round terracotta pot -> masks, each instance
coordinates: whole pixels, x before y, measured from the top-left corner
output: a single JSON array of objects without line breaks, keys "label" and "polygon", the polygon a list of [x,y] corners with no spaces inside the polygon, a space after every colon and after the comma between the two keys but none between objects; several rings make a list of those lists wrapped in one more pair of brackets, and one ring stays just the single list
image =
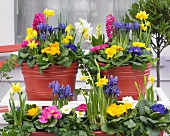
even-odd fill
[{"label": "round terracotta pot", "polygon": [[[138,92],[136,88],[134,83],[137,82],[137,83],[140,87],[143,93],[145,93],[144,78],[145,75],[147,80],[146,82],[148,82],[148,78],[150,74],[151,66],[151,64],[147,64],[147,66],[143,74],[140,69],[134,70],[133,71],[132,66],[123,66],[112,68],[108,70],[104,71],[101,71],[101,75],[103,76],[106,75],[108,79],[110,75],[117,76],[118,78],[118,86],[120,89],[121,93],[119,97],[118,96],[118,100],[122,100],[122,97],[129,96],[130,96],[134,97],[132,98],[137,100],[138,98]],[[101,63],[98,64],[101,66],[103,66],[107,64]]]},{"label": "round terracotta pot", "polygon": [[[118,136],[118,135],[114,134],[112,135],[108,135],[107,133],[100,131],[95,131],[92,133],[96,135],[94,136]],[[124,135],[120,135],[119,136],[123,136]]]},{"label": "round terracotta pot", "polygon": [[55,135],[50,133],[44,132],[33,132],[29,135],[32,136],[53,136]]},{"label": "round terracotta pot", "polygon": [[[48,88],[49,83],[53,81],[58,81],[61,86],[63,84],[65,87],[68,83],[71,87],[72,93],[75,89],[76,75],[78,71],[78,64],[79,63],[75,62],[68,68],[60,65],[54,65],[50,66],[46,69],[42,71],[42,74],[40,74],[40,67],[35,65],[34,66],[33,68],[29,68],[26,63],[23,63],[21,68],[24,79],[26,92],[27,94],[27,99],[30,100],[52,100],[52,89],[50,88]],[[72,97],[71,100],[73,99]]]},{"label": "round terracotta pot", "polygon": [[[46,132],[33,132],[30,134],[30,136],[54,136],[54,134],[51,134]],[[105,132],[102,132],[102,131],[96,131],[92,133],[95,134],[95,136],[109,136],[109,135],[106,134]],[[164,132],[162,131],[160,132],[159,136],[163,136]],[[112,136],[118,136],[115,134],[113,135]],[[120,136],[123,136],[123,135],[120,135]],[[111,135],[110,136],[111,136]]]}]

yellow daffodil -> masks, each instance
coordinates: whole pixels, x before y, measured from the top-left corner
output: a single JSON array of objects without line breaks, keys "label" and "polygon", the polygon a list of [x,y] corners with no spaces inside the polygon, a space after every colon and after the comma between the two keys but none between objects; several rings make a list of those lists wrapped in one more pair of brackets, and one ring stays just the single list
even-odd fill
[{"label": "yellow daffodil", "polygon": [[69,39],[65,38],[63,38],[62,42],[67,45],[69,43]]},{"label": "yellow daffodil", "polygon": [[74,38],[70,35],[67,35],[66,38],[67,39],[70,41],[74,40],[72,39]]},{"label": "yellow daffodil", "polygon": [[150,26],[150,22],[148,20],[145,24],[146,26]]},{"label": "yellow daffodil", "polygon": [[148,79],[150,83],[154,83],[154,77],[150,76]]},{"label": "yellow daffodil", "polygon": [[30,41],[32,42],[29,41],[28,45],[31,49],[36,48],[37,48],[38,43],[35,42],[35,40]]},{"label": "yellow daffodil", "polygon": [[72,25],[73,24],[69,24],[65,29],[68,34],[70,34],[70,31],[75,29],[74,28]]},{"label": "yellow daffodil", "polygon": [[140,25],[141,29],[144,31],[148,30],[147,29],[147,25],[146,27],[143,23],[141,24]]},{"label": "yellow daffodil", "polygon": [[138,19],[143,20],[143,19],[146,20],[148,18],[149,14],[148,15],[145,11],[141,11],[138,13],[137,14],[135,17]]},{"label": "yellow daffodil", "polygon": [[95,83],[97,86],[102,87],[102,86],[107,84],[108,80],[107,78],[106,80],[106,76],[103,78],[99,79],[99,81]]},{"label": "yellow daffodil", "polygon": [[40,107],[35,107],[37,108],[33,108],[27,111],[27,115],[32,116],[33,117],[37,115],[39,108]]},{"label": "yellow daffodil", "polygon": [[19,82],[15,83],[17,84],[12,83],[11,89],[13,92],[14,93],[18,92],[19,94],[21,91],[21,87]]},{"label": "yellow daffodil", "polygon": [[88,76],[84,76],[80,78],[80,81],[84,81],[88,79]]},{"label": "yellow daffodil", "polygon": [[112,48],[107,48],[105,51],[105,52],[107,55],[107,59],[111,58],[117,53],[116,49]]},{"label": "yellow daffodil", "polygon": [[26,32],[27,30],[27,35],[25,39],[25,40],[29,41],[35,37],[37,37],[37,31],[35,30],[32,29],[34,28],[27,28]]},{"label": "yellow daffodil", "polygon": [[55,15],[54,10],[50,10],[46,8],[44,11],[44,13],[46,16],[46,18],[48,18]]}]

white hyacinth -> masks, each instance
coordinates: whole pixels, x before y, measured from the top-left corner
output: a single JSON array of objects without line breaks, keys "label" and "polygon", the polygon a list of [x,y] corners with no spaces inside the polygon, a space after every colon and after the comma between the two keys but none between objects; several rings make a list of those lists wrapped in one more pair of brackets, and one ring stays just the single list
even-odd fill
[{"label": "white hyacinth", "polygon": [[88,43],[91,43],[91,39],[93,27],[91,27],[91,23],[88,23],[87,20],[80,18],[79,17],[79,22],[76,22],[75,24],[75,28],[77,31],[79,36],[81,36],[83,33],[83,40]]},{"label": "white hyacinth", "polygon": [[70,113],[72,109],[73,108],[68,105],[65,105],[60,109],[62,113],[66,114],[70,114]]},{"label": "white hyacinth", "polygon": [[77,113],[77,118],[81,118],[85,116],[86,113],[84,112],[79,111],[75,111],[76,115]]},{"label": "white hyacinth", "polygon": [[139,101],[134,100],[131,96],[127,96],[122,98],[122,102],[125,104],[130,104],[128,103],[132,104],[132,109],[134,109],[138,102]]}]

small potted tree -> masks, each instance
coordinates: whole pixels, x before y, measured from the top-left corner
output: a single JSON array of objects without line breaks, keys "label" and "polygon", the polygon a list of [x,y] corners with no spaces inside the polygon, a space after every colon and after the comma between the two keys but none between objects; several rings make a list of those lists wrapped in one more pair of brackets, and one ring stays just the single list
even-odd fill
[{"label": "small potted tree", "polygon": [[157,87],[160,87],[160,55],[163,50],[166,47],[170,44],[170,7],[169,9],[170,1],[168,0],[161,0],[163,1],[157,0],[140,0],[137,2],[132,4],[130,9],[129,10],[129,14],[125,14],[124,20],[131,21],[135,19],[135,15],[140,11],[146,11],[147,15],[148,13],[149,15],[148,21],[150,22],[151,28],[152,37],[151,44],[150,44],[156,54],[158,59],[156,65],[157,83]]}]

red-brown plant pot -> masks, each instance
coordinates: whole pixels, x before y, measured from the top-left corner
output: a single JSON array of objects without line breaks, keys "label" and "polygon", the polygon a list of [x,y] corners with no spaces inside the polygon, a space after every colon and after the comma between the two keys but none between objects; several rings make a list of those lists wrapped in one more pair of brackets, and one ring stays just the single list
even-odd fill
[{"label": "red-brown plant pot", "polygon": [[[40,67],[35,65],[34,66],[33,68],[29,68],[26,63],[23,63],[21,68],[24,79],[26,92],[27,94],[27,99],[30,100],[52,100],[52,89],[47,87],[49,86],[49,82],[56,81],[58,81],[61,86],[62,84],[65,86],[69,84],[73,93],[74,89],[75,89],[76,75],[78,71],[78,62],[74,62],[69,68],[59,65],[54,65],[50,66],[46,69],[42,70],[42,74],[40,74]],[[72,97],[71,100],[73,99]]]},{"label": "red-brown plant pot", "polygon": [[[30,134],[30,136],[54,136],[54,134],[51,134],[46,132],[33,132]],[[92,133],[95,134],[95,136],[109,136],[109,135],[106,134],[105,132],[102,132],[102,131],[96,131]],[[163,136],[163,134],[164,132],[162,131],[160,132],[159,136]],[[118,136],[116,134],[112,135],[112,136]],[[123,136],[123,135],[120,135],[120,136]],[[110,136],[111,136],[111,135]]]},{"label": "red-brown plant pot", "polygon": [[[110,75],[113,75],[113,77],[117,76],[118,78],[118,86],[120,89],[121,93],[119,97],[118,96],[118,100],[122,100],[122,97],[128,96],[132,96],[133,98],[133,99],[137,100],[138,98],[138,91],[135,86],[135,82],[139,85],[143,93],[145,93],[144,78],[145,75],[148,83],[148,78],[150,74],[151,66],[151,64],[147,64],[147,66],[144,72],[140,72],[142,71],[139,69],[136,70],[132,69],[132,66],[121,66],[113,68],[110,69],[105,71],[101,71],[101,75],[103,76],[106,75],[108,79]],[[104,66],[107,64],[101,63],[99,63],[100,66]]]},{"label": "red-brown plant pot", "polygon": [[[119,135],[114,134],[112,135],[108,135],[107,133],[100,131],[96,131],[92,133],[96,135],[94,136],[117,136]],[[119,136],[124,136],[122,134],[120,135]]]}]

